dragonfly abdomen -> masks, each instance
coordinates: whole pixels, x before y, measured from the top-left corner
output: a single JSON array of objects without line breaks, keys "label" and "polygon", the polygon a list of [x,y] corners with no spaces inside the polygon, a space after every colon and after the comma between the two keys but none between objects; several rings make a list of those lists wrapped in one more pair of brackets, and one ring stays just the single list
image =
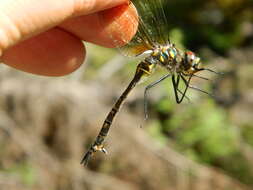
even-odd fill
[{"label": "dragonfly abdomen", "polygon": [[88,161],[91,156],[94,152],[101,151],[105,153],[107,153],[103,145],[103,143],[105,139],[108,134],[109,130],[116,115],[128,95],[131,91],[141,79],[143,76],[151,74],[154,67],[154,64],[145,60],[140,63],[139,64],[136,70],[135,76],[134,77],[128,86],[123,93],[118,99],[109,113],[104,121],[104,122],[100,131],[95,141],[83,158],[81,162],[82,163],[87,164]]}]

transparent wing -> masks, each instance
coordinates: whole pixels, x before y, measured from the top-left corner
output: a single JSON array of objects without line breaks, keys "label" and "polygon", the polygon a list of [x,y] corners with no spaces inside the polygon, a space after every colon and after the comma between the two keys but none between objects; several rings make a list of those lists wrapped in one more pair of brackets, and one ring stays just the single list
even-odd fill
[{"label": "transparent wing", "polygon": [[169,28],[164,10],[165,9],[167,0],[132,0],[132,2],[136,8],[139,16],[138,21],[139,24],[137,33],[131,41],[126,45],[120,48],[122,53],[128,56],[135,56],[140,54],[144,52],[145,50],[152,49],[159,44],[164,45],[169,42]]},{"label": "transparent wing", "polygon": [[138,12],[141,21],[140,28],[140,34],[144,33],[141,31],[142,29],[146,31],[147,35],[151,38],[153,42],[161,44],[166,44],[168,41],[168,25],[166,16],[164,10],[167,5],[166,6],[168,0],[132,0],[132,2],[135,6]]},{"label": "transparent wing", "polygon": [[[152,49],[158,45],[163,45],[168,44],[169,40],[169,28],[164,10],[166,6],[168,0],[131,0],[131,4],[128,6],[134,6],[138,13],[138,17],[134,17],[130,15],[124,15],[127,16],[130,27],[138,24],[138,29],[135,35],[130,42],[128,39],[124,41],[124,37],[121,36],[119,41],[114,38],[113,40],[114,46],[118,47],[122,54],[129,56],[137,56],[147,50]],[[128,44],[122,46],[122,40]],[[120,31],[120,24],[118,27]]]}]

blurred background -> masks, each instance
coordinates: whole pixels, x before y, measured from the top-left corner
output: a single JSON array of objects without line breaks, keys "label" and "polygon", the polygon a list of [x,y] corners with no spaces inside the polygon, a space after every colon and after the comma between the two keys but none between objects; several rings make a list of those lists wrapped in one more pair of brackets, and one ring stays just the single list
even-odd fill
[{"label": "blurred background", "polygon": [[214,95],[214,98],[197,91],[189,90],[183,104],[176,105],[170,79],[150,90],[148,97],[148,107],[149,119],[144,122],[143,103],[143,93],[146,86],[160,77],[166,72],[158,69],[150,79],[136,87],[127,100],[116,119],[107,138],[106,145],[109,154],[106,156],[101,153],[97,153],[86,168],[79,164],[84,153],[93,141],[101,127],[103,121],[113,104],[127,86],[134,74],[138,60],[124,57],[115,50],[87,44],[87,62],[76,72],[66,77],[52,78],[42,77],[20,72],[2,65],[0,71],[0,189],[9,190],[98,190],[102,189],[119,190],[131,189],[160,190],[225,190],[229,189],[238,190],[253,189],[253,53],[253,0],[178,0],[169,2],[170,15],[169,22],[171,26],[170,37],[177,47],[194,51],[202,58],[205,67],[225,74],[221,75],[205,72],[200,75],[211,80],[193,78],[192,84]]}]

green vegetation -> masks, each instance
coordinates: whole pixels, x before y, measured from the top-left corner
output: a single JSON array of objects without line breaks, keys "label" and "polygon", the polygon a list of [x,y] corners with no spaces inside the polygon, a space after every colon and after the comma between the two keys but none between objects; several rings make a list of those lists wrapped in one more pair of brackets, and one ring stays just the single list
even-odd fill
[{"label": "green vegetation", "polygon": [[34,168],[28,163],[21,163],[14,165],[10,168],[2,170],[3,172],[4,173],[8,173],[6,174],[17,176],[23,184],[30,186],[31,186],[36,183],[36,180]]}]

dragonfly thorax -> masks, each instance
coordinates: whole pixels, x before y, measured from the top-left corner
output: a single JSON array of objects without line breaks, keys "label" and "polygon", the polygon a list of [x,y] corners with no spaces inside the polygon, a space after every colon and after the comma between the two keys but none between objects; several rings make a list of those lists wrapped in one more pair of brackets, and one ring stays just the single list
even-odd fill
[{"label": "dragonfly thorax", "polygon": [[165,65],[170,63],[171,62],[176,59],[179,54],[178,50],[172,45],[169,45],[165,46],[161,46],[153,50],[153,53],[150,55],[157,59],[160,63],[161,65],[165,66]]},{"label": "dragonfly thorax", "polygon": [[201,70],[200,65],[200,58],[196,56],[193,52],[189,51],[184,52],[184,53],[179,51],[174,45],[169,45],[165,46],[161,46],[153,50],[152,54],[150,55],[149,60],[152,60],[152,62],[156,62],[159,65],[166,68],[169,72],[174,73],[182,73],[186,75],[191,75]]}]

